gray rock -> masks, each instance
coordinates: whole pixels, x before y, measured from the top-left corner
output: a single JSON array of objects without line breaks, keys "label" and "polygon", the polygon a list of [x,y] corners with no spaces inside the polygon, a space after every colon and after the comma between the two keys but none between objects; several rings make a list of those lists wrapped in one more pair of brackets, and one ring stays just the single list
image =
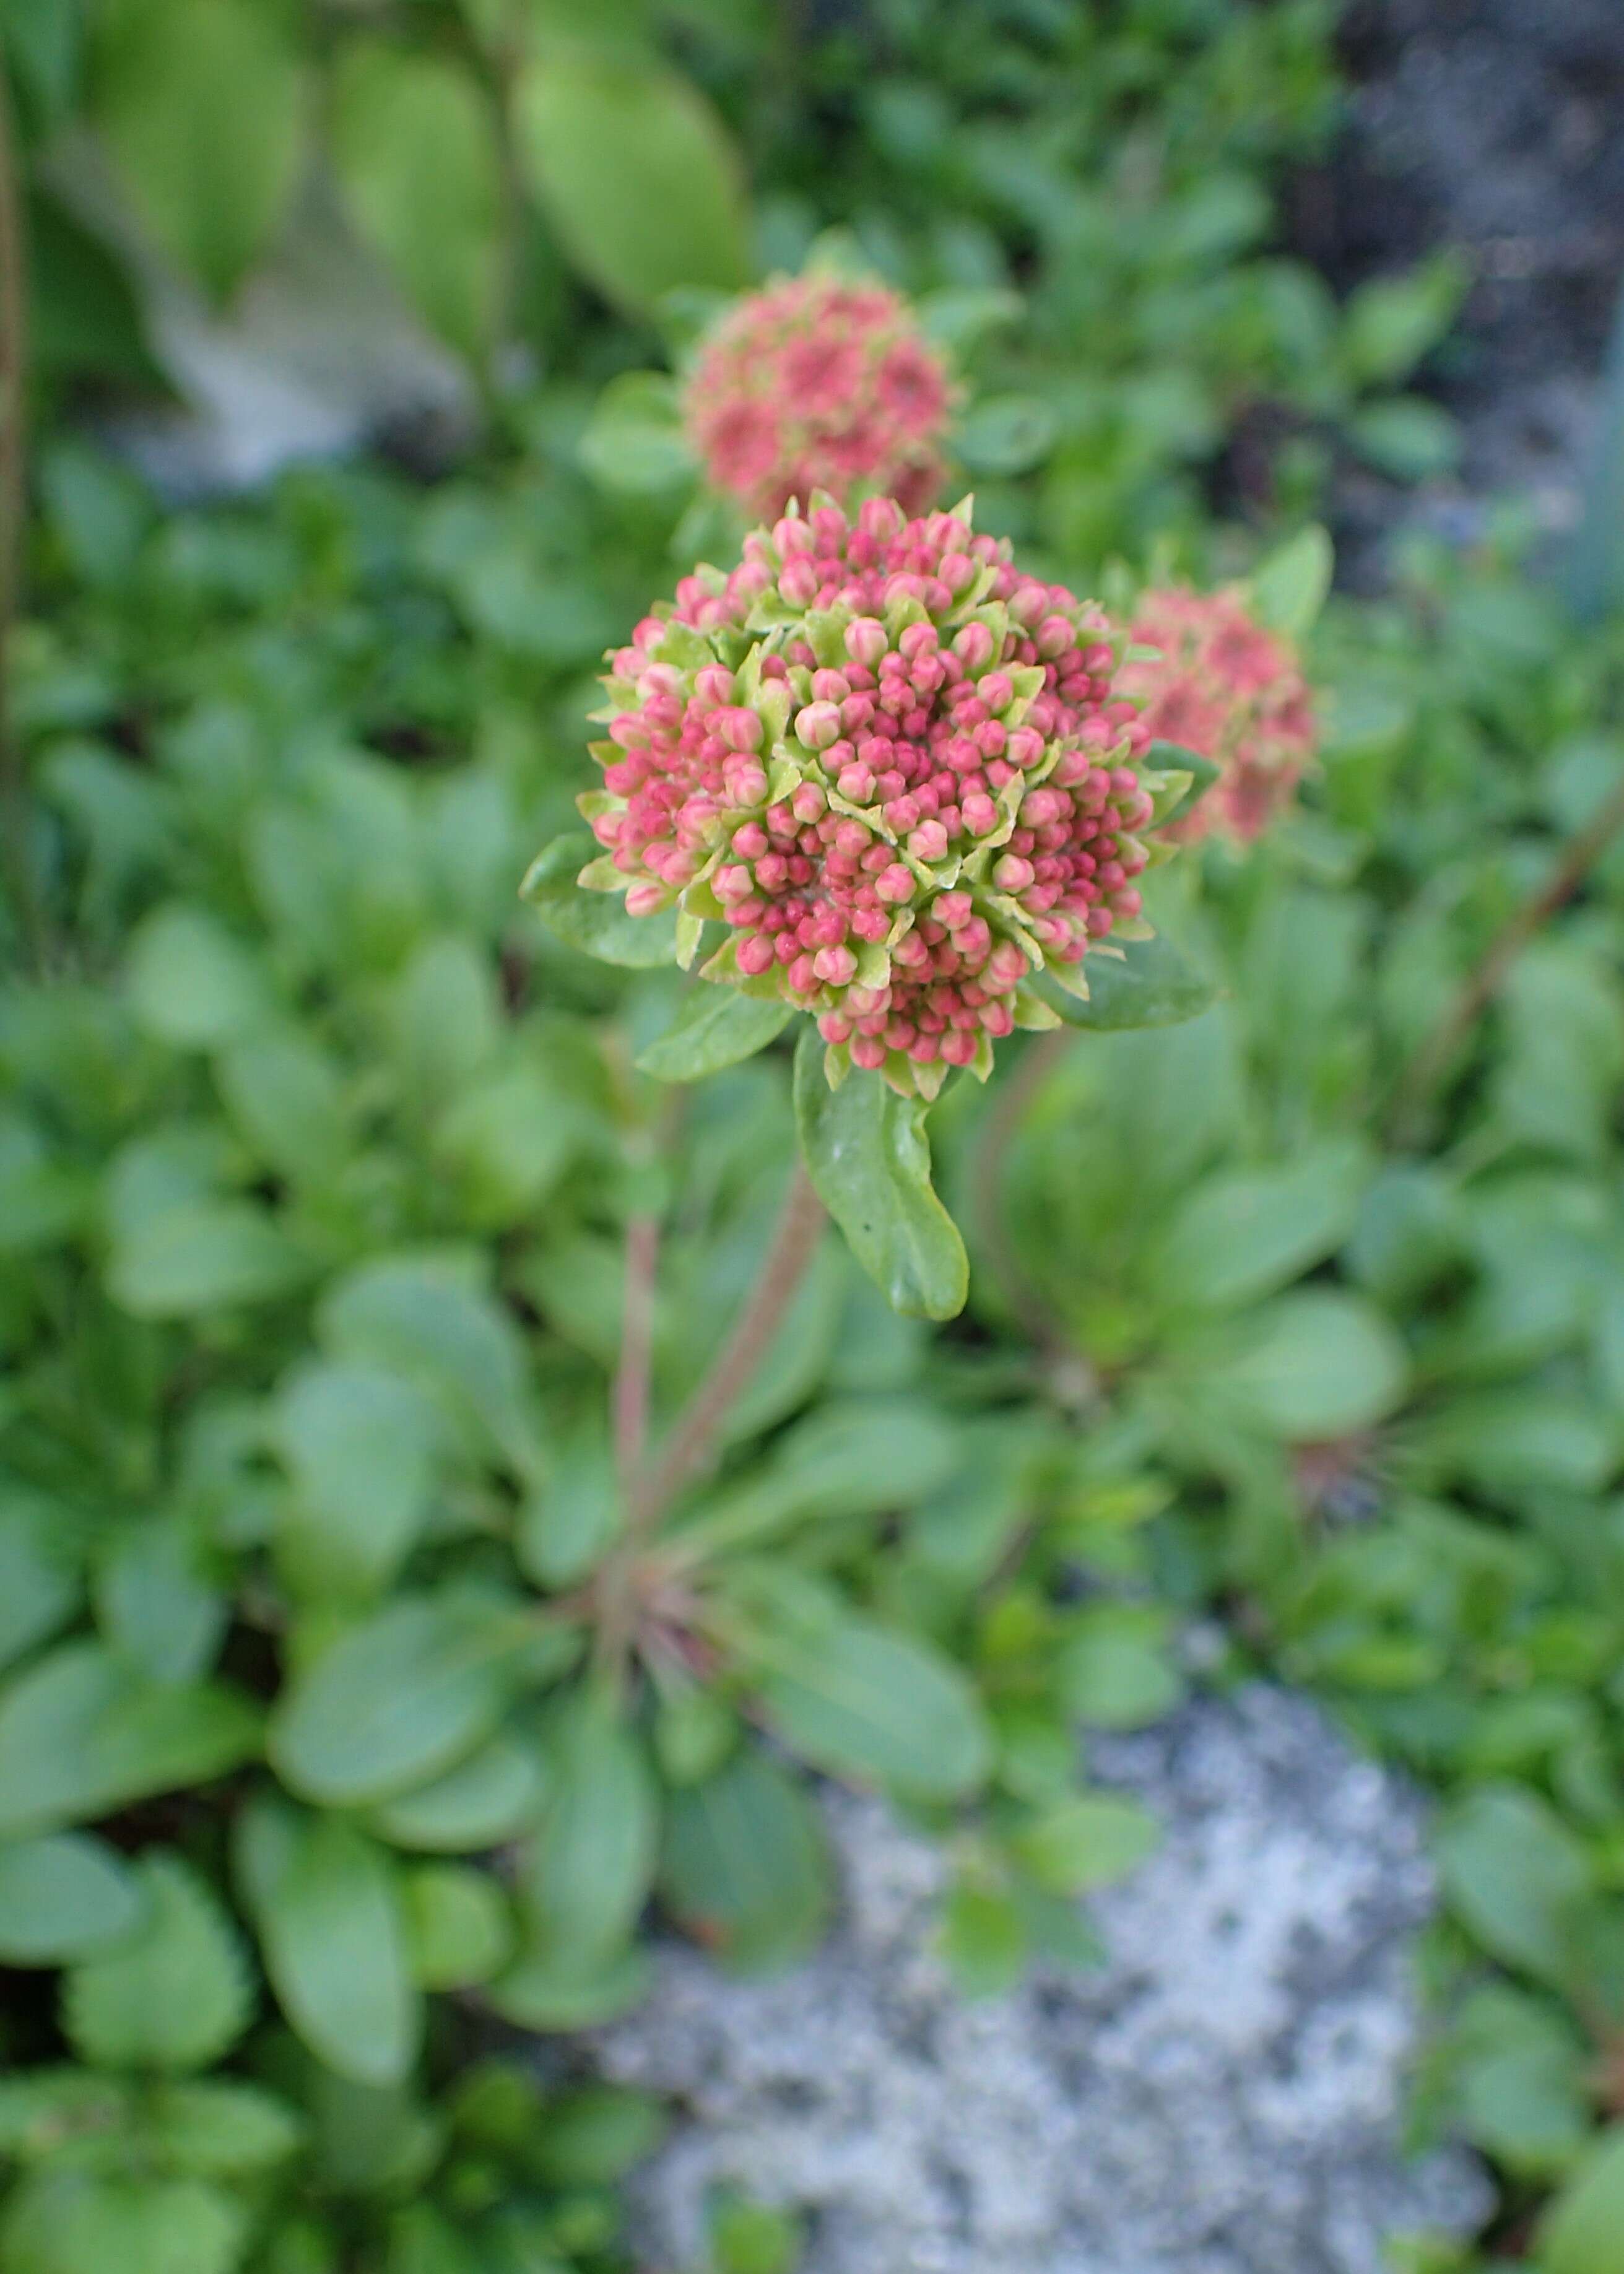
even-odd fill
[{"label": "gray rock", "polygon": [[1259,1687],[1229,1702],[1201,1702],[1157,1730],[1097,1748],[1101,1775],[1143,1797],[1167,1826],[1163,1847],[1135,1877],[1093,1906],[1111,1958],[1095,1973],[1046,1973],[997,2001],[959,2002],[931,1948],[932,1910],[947,1867],[875,1799],[831,1792],[825,1804],[846,1890],[840,1927],[810,1965],[772,1981],[731,1981],[687,1947],[663,1952],[651,2001],[597,2039],[596,2056],[609,2074],[675,2095],[683,2110],[673,2139],[641,2179],[642,2245],[662,2270],[698,2262],[705,2192],[719,2181],[810,2213],[809,2274],[1380,2274],[1385,2239],[1405,2232],[1470,2230],[1487,2214],[1491,2194],[1476,2162],[1452,2150],[1408,2162],[1400,2147],[1401,2108],[1417,2031],[1408,1946],[1432,1901],[1421,1808],[1412,1791],[1354,1754],[1311,1704]]}]

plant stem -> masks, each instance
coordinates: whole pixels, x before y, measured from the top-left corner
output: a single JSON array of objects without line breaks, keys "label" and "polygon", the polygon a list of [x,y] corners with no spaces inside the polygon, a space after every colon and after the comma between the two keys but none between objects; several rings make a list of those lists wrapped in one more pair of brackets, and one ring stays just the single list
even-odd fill
[{"label": "plant stem", "polygon": [[613,1420],[616,1462],[623,1489],[629,1496],[644,1457],[650,1408],[656,1289],[660,1238],[659,1221],[653,1214],[632,1216],[626,1224],[622,1322],[619,1362],[613,1389]]},{"label": "plant stem", "polygon": [[1392,1140],[1400,1145],[1416,1141],[1425,1126],[1426,1104],[1464,1041],[1501,987],[1518,956],[1549,918],[1572,898],[1624,825],[1624,783],[1571,840],[1544,885],[1527,897],[1500,928],[1457,994],[1424,1038],[1404,1068],[1396,1088],[1389,1125]]},{"label": "plant stem", "polygon": [[0,67],[0,825],[17,915],[36,973],[45,968],[47,939],[43,909],[31,860],[28,802],[20,757],[11,732],[9,665],[10,634],[20,594],[26,504],[24,425],[27,346],[25,234],[14,153],[10,94],[4,69]]},{"label": "plant stem", "polygon": [[722,1347],[682,1412],[653,1465],[639,1481],[628,1502],[629,1528],[634,1538],[647,1534],[684,1485],[711,1461],[722,1423],[763,1360],[817,1247],[825,1223],[824,1213],[802,1163],[798,1158],[773,1236],[755,1284]]}]

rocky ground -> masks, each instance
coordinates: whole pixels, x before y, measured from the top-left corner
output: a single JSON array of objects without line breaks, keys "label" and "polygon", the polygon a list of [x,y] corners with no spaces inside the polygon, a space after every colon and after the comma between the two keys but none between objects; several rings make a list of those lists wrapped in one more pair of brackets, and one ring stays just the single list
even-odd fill
[{"label": "rocky ground", "polygon": [[[1425,384],[1462,418],[1465,448],[1460,478],[1418,501],[1421,516],[1452,536],[1473,534],[1475,500],[1514,491],[1530,498],[1545,527],[1557,536],[1577,519],[1593,423],[1596,389],[1624,270],[1624,140],[1616,129],[1624,99],[1624,10],[1616,0],[1351,0],[1342,40],[1353,87],[1344,129],[1330,163],[1297,177],[1291,203],[1291,241],[1340,288],[1410,263],[1421,252],[1447,245],[1462,252],[1475,281],[1457,334],[1425,374]],[[1417,507],[1389,485],[1352,478],[1340,499],[1354,544],[1369,552]]]},{"label": "rocky ground", "polygon": [[663,1953],[652,2000],[595,2048],[608,2073],[674,2095],[681,2112],[673,2139],[643,2178],[639,2200],[649,2263],[665,2269],[696,2264],[706,2189],[724,2181],[806,2212],[813,2238],[805,2274],[1380,2274],[1386,2239],[1422,2229],[1468,2231],[1487,2213],[1488,2184],[1471,2158],[1449,2150],[1411,2161],[1401,2148],[1401,2112],[1417,2029],[1410,1949],[1432,1901],[1421,1810],[1413,1793],[1352,1752],[1314,1706],[1283,1691],[1258,1686],[1234,1700],[1199,1702],[1157,1730],[1100,1749],[1101,1773],[1143,1798],[1167,1827],[1159,1854],[1094,1907],[1109,1959],[1095,1971],[1041,1974],[1007,1999],[966,2004],[955,1996],[932,1949],[933,1911],[945,1869],[938,1851],[905,1833],[879,1802],[831,1792],[826,1804],[846,1890],[841,1926],[811,1965],[774,1981],[730,1981],[686,1946]]}]

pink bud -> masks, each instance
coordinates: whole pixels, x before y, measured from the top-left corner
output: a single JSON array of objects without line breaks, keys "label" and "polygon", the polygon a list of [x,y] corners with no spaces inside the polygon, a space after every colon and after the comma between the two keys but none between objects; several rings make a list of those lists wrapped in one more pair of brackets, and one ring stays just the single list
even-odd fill
[{"label": "pink bud", "polygon": [[720,711],[714,722],[716,729],[731,749],[742,753],[754,752],[761,749],[765,734],[764,721],[756,711],[744,706],[730,706]]},{"label": "pink bud", "polygon": [[912,871],[902,862],[893,862],[875,878],[874,889],[880,900],[893,905],[901,905],[912,899],[914,889],[914,880]]},{"label": "pink bud", "polygon": [[879,1037],[862,1035],[854,1035],[849,1046],[853,1065],[864,1071],[876,1071],[883,1065],[888,1054],[884,1042]]},{"label": "pink bud", "polygon": [[964,797],[961,810],[965,826],[973,834],[981,837],[989,834],[997,827],[999,817],[998,810],[993,800],[983,793],[972,791]]},{"label": "pink bud", "polygon": [[941,1041],[941,1056],[949,1064],[962,1067],[973,1064],[978,1053],[978,1041],[975,1034],[956,1030],[944,1035]]},{"label": "pink bud", "polygon": [[749,933],[739,937],[735,952],[736,963],[739,969],[748,976],[761,976],[771,968],[776,959],[772,940],[759,933]]},{"label": "pink bud", "polygon": [[876,668],[887,651],[888,640],[883,624],[875,617],[859,617],[847,626],[844,636],[845,647],[853,661],[871,671]]},{"label": "pink bud", "polygon": [[807,825],[816,824],[827,809],[826,794],[817,784],[804,781],[797,786],[789,801],[790,809],[797,822]]},{"label": "pink bud", "polygon": [[965,625],[953,639],[953,649],[968,673],[974,674],[985,669],[991,660],[994,648],[993,635],[989,626],[979,621]]},{"label": "pink bud", "polygon": [[846,986],[856,975],[857,960],[851,949],[843,945],[821,949],[813,960],[816,976],[825,983],[835,986]]},{"label": "pink bud", "polygon": [[838,706],[831,701],[818,701],[807,705],[797,713],[794,723],[797,736],[807,749],[820,751],[827,749],[840,737],[840,722]]},{"label": "pink bud", "polygon": [[631,885],[627,892],[625,903],[628,915],[639,918],[657,912],[665,905],[667,897],[666,887],[658,883],[638,883]]},{"label": "pink bud", "polygon": [[944,858],[948,850],[947,832],[939,820],[931,819],[921,823],[907,838],[907,849],[921,861],[933,862]]},{"label": "pink bud", "polygon": [[1007,852],[996,863],[992,871],[993,880],[1001,891],[1012,894],[1022,892],[1034,882],[1035,872],[1031,862],[1019,855]]}]

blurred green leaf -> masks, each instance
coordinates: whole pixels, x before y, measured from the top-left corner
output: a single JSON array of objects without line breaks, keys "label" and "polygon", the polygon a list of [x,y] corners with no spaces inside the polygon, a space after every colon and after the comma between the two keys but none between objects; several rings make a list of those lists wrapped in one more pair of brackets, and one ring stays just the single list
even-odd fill
[{"label": "blurred green leaf", "polygon": [[282,16],[246,0],[123,0],[106,18],[95,79],[95,118],[139,209],[166,252],[215,299],[223,299],[274,237],[294,191],[303,153],[303,71]]},{"label": "blurred green leaf", "polygon": [[524,66],[515,87],[512,124],[519,163],[570,259],[607,297],[632,313],[647,312],[661,294],[677,286],[739,287],[748,280],[747,207],[740,162],[726,129],[703,96],[687,80],[656,66],[559,45]]},{"label": "blurred green leaf", "polygon": [[135,1866],[146,1909],[130,1938],[108,1953],[83,1961],[69,1971],[64,1987],[64,2026],[81,2058],[106,2069],[184,2073],[208,2066],[231,2048],[248,2024],[255,1998],[237,1936],[208,1888],[179,1857],[159,1850]]},{"label": "blurred green leaf", "polygon": [[744,1969],[782,1965],[810,1950],[824,1929],[831,1896],[830,1871],[820,1826],[803,1790],[761,1752],[748,1749],[709,1777],[685,1786],[673,1796],[667,1811],[659,1881],[662,1899],[688,1934]]},{"label": "blurred green leaf", "polygon": [[0,1962],[11,1967],[61,1964],[131,1932],[140,1916],[143,1899],[139,1886],[115,1849],[92,1836],[69,1832],[0,1845]]},{"label": "blurred green leaf", "polygon": [[501,195],[494,109],[471,73],[450,56],[406,53],[385,41],[362,38],[341,49],[333,72],[331,131],[335,170],[350,211],[364,237],[381,253],[409,298],[433,332],[476,362],[488,352],[495,319],[501,258]]},{"label": "blurred green leaf", "polygon": [[913,1798],[942,1800],[962,1797],[981,1784],[991,1765],[991,1740],[974,1692],[957,1667],[923,1643],[861,1619],[849,1618],[803,1635],[780,1630],[754,1645],[763,1710],[782,1740],[811,1765],[833,1774],[880,1781]]},{"label": "blurred green leaf", "polygon": [[642,1071],[666,1081],[691,1082],[752,1056],[781,1032],[794,1013],[792,1005],[783,1001],[752,998],[726,986],[700,983],[688,991],[673,1027],[639,1053],[636,1063]]}]

